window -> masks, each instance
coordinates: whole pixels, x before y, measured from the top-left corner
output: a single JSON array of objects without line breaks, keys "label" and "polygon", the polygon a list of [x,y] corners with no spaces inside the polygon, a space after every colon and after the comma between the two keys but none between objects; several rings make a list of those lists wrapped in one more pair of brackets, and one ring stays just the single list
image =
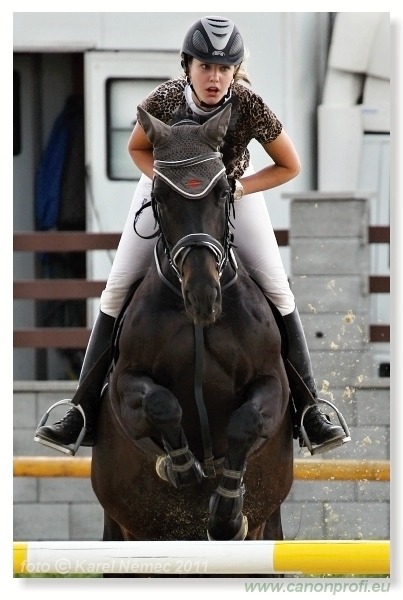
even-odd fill
[{"label": "window", "polygon": [[107,177],[112,180],[138,180],[141,174],[130,158],[127,148],[129,138],[136,121],[137,106],[155,87],[167,80],[142,78],[136,79],[116,78],[106,80],[107,134]]}]

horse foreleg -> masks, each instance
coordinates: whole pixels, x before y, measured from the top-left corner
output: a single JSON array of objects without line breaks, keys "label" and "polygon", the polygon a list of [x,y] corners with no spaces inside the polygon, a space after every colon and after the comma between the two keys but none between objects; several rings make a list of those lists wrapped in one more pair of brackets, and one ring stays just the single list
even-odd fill
[{"label": "horse foreleg", "polygon": [[260,539],[267,540],[283,540],[284,538],[281,515],[281,507],[279,506],[273,512],[269,517],[266,522],[264,526],[263,537]]},{"label": "horse foreleg", "polygon": [[263,418],[254,405],[248,402],[235,411],[231,417],[227,429],[228,448],[224,462],[223,475],[217,488],[210,499],[210,515],[208,525],[208,537],[212,540],[221,540],[244,539],[247,533],[247,519],[242,513],[244,489],[242,480],[246,465],[246,458],[250,449],[260,436],[263,426]]},{"label": "horse foreleg", "polygon": [[103,537],[103,541],[123,541],[124,537],[121,529],[117,522],[115,521],[104,511],[104,524]]},{"label": "horse foreleg", "polygon": [[269,438],[279,427],[286,405],[286,395],[283,391],[281,382],[276,377],[262,376],[253,381],[244,391],[245,402],[232,414],[226,431],[227,435],[228,447],[224,462],[223,475],[217,488],[210,499],[210,516],[208,524],[208,538],[216,540],[244,539],[247,534],[247,519],[242,513],[244,490],[242,480],[246,465],[246,459],[249,452],[260,437]]},{"label": "horse foreleg", "polygon": [[182,411],[177,399],[169,390],[158,384],[149,376],[129,370],[119,373],[117,381],[117,390],[121,400],[122,412],[121,419],[127,423],[133,423],[130,432],[136,439],[155,434],[159,434],[167,454],[159,458],[156,466],[158,475],[178,488],[188,484],[201,481],[202,475],[201,466],[190,451],[181,425]]},{"label": "horse foreleg", "polygon": [[156,466],[158,475],[171,483],[177,488],[201,481],[203,474],[200,464],[189,449],[187,440],[181,425],[182,410],[176,397],[164,387],[154,384],[143,397],[143,408],[149,422],[161,433],[163,444],[168,455],[159,458]]}]

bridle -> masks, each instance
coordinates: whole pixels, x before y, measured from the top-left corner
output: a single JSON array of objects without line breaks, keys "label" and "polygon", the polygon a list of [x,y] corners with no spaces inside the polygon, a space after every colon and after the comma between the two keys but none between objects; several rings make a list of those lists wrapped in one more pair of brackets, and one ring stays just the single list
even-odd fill
[{"label": "bridle", "polygon": [[[189,253],[196,247],[203,247],[208,249],[214,256],[219,279],[230,260],[235,272],[235,276],[225,287],[234,282],[237,275],[237,266],[235,257],[233,253],[233,235],[231,231],[231,216],[235,218],[233,194],[229,188],[224,202],[225,220],[223,235],[220,241],[206,233],[195,233],[187,234],[173,245],[169,243],[165,234],[158,196],[155,190],[155,181],[158,176],[186,199],[198,197],[190,193],[185,194],[183,190],[174,184],[169,176],[169,171],[176,168],[199,165],[222,156],[219,152],[212,152],[181,160],[171,161],[154,160],[154,166],[155,176],[152,187],[150,202],[145,202],[136,213],[133,226],[136,234],[145,239],[158,238],[170,265],[180,282],[182,282],[183,264]],[[155,220],[155,232],[147,236],[141,235],[137,229],[137,222],[143,210],[151,206]],[[224,164],[222,169],[210,182],[207,189],[208,192],[225,173]],[[155,250],[154,254],[159,275],[165,280],[158,257],[158,252]],[[202,195],[206,196],[206,189]]]}]

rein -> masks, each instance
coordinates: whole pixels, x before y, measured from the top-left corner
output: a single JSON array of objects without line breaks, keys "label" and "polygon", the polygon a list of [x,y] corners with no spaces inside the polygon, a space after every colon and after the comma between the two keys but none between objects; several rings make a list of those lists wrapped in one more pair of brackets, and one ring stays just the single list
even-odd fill
[{"label": "rein", "polygon": [[[182,281],[182,269],[185,259],[193,248],[202,246],[207,248],[215,257],[218,273],[220,278],[230,258],[236,273],[237,267],[232,250],[233,242],[233,236],[230,230],[231,220],[231,212],[235,216],[233,195],[230,191],[225,204],[226,224],[223,236],[223,244],[208,234],[202,233],[195,233],[189,234],[180,239],[173,247],[169,247],[163,228],[158,202],[154,190],[154,178],[151,194],[151,201],[143,203],[135,215],[133,226],[137,235],[144,239],[158,238],[162,245],[170,265],[180,282]],[[221,153],[214,151],[186,159],[168,161],[154,160],[154,172],[169,184],[181,195],[186,198],[184,192],[174,185],[168,176],[160,174],[156,167],[163,168],[171,168],[197,165],[221,157]],[[151,206],[154,215],[156,232],[145,237],[137,231],[137,223],[142,211]],[[219,173],[213,178],[208,187],[208,191],[225,171],[224,165]],[[157,264],[158,273],[162,272]]]}]

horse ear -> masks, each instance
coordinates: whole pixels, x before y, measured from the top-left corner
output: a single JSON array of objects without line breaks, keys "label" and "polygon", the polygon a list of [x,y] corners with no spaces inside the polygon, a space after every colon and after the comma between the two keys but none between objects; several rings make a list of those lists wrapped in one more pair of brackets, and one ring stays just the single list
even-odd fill
[{"label": "horse ear", "polygon": [[215,146],[220,145],[223,140],[229,124],[231,116],[231,105],[227,105],[222,111],[220,111],[209,119],[202,125],[203,131],[202,130],[203,135],[207,142],[211,143]]},{"label": "horse ear", "polygon": [[138,105],[138,113],[141,120],[141,124],[148,139],[154,147],[159,147],[164,145],[167,141],[171,135],[171,127],[148,113]]}]

